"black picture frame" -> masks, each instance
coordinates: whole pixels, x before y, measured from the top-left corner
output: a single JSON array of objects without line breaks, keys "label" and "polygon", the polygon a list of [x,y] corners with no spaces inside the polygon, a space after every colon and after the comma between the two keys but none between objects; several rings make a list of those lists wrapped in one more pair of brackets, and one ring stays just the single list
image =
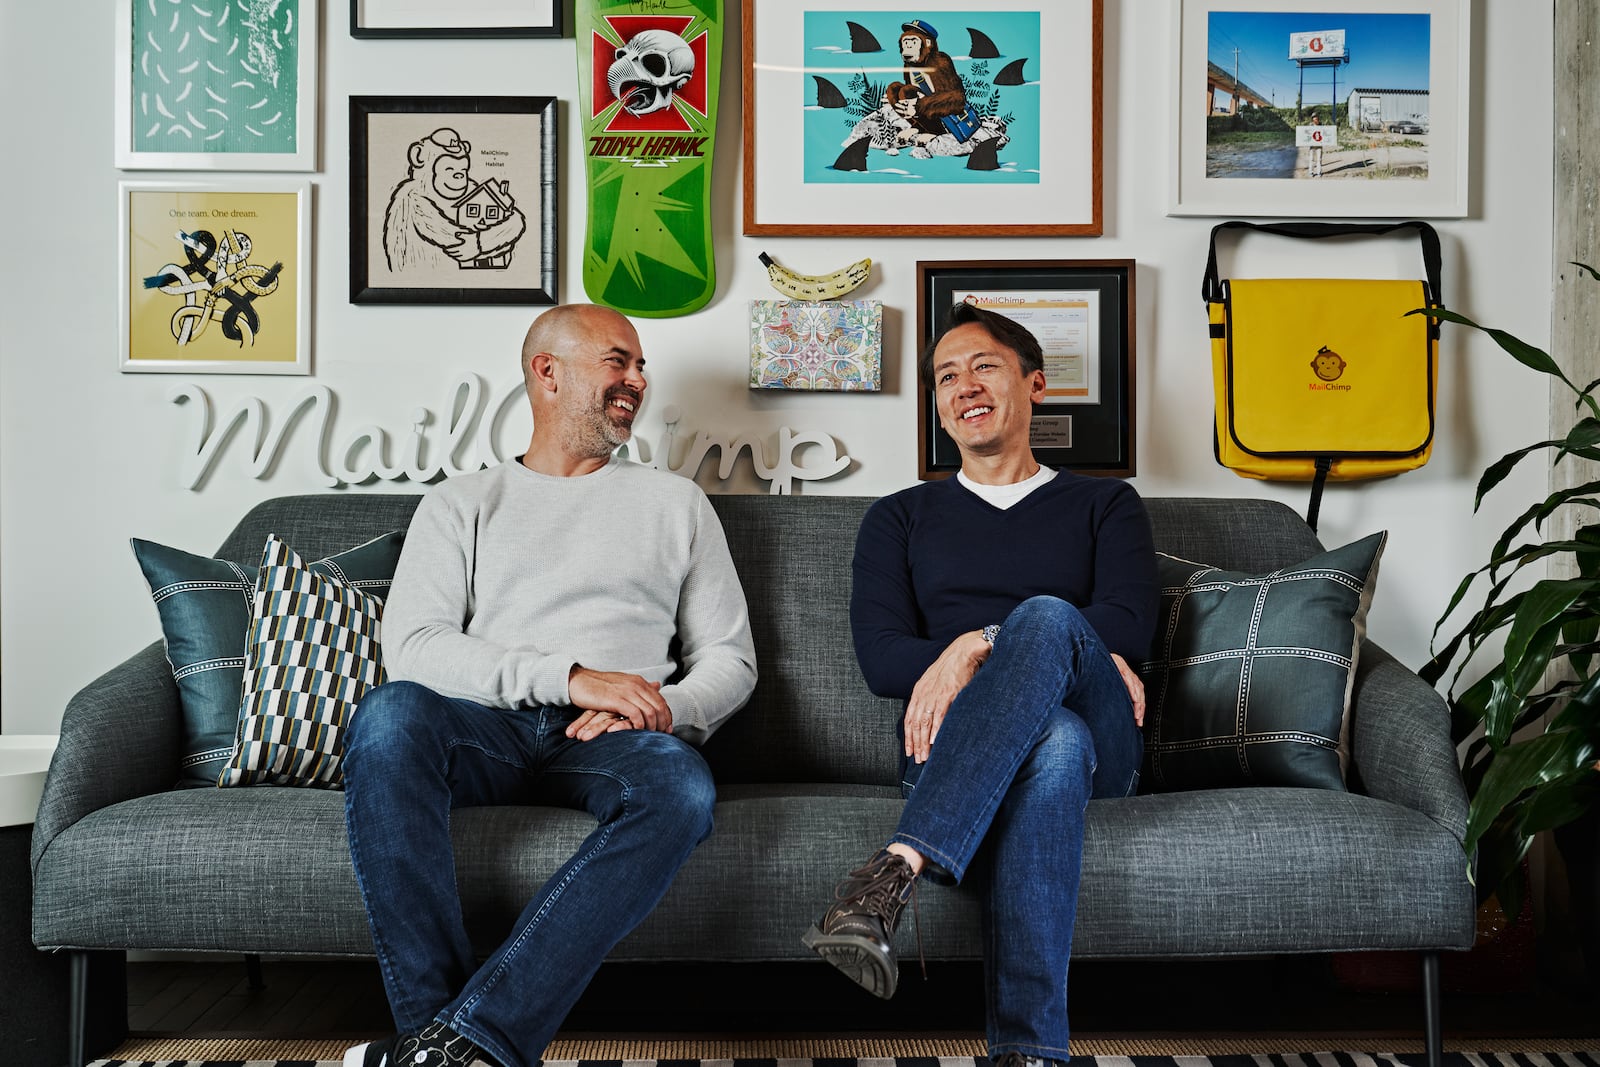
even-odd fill
[{"label": "black picture frame", "polygon": [[[558,117],[555,97],[399,96],[353,96],[349,98],[350,202],[350,302],[354,304],[554,304],[558,302]],[[482,211],[509,214],[513,208],[523,216],[523,229],[506,252],[455,266],[507,271],[504,275],[452,272],[442,245],[434,243],[432,266],[417,260],[396,265],[390,257],[385,230],[405,209],[396,203],[413,172],[412,157],[432,151],[423,144],[429,141],[442,147],[465,142],[469,184],[452,206],[465,212],[492,178],[513,203],[485,206]],[[383,196],[384,213],[375,219],[371,208]],[[538,236],[535,249],[523,244],[532,231]],[[526,131],[518,129],[519,120],[526,120]]]},{"label": "black picture frame", "polygon": [[350,0],[350,36],[354,38],[379,39],[390,38],[448,38],[461,39],[510,38],[558,38],[564,35],[563,13],[566,0],[551,0],[548,19],[526,25],[508,26],[471,23],[470,15],[461,15],[462,6],[454,0],[438,3],[442,21],[450,20],[450,24],[426,27],[375,25],[362,19],[367,0]]},{"label": "black picture frame", "polygon": [[[1046,261],[918,261],[917,351],[919,356],[946,325],[949,308],[960,299],[1006,298],[987,301],[998,312],[1016,306],[1015,317],[1071,319],[1056,326],[1060,330],[1081,330],[1080,340],[1088,350],[1073,373],[1085,382],[1081,388],[1062,385],[1060,377],[1051,380],[1061,399],[1039,403],[1034,413],[1035,455],[1040,463],[1087,474],[1127,477],[1135,475],[1135,262],[1130,259]],[[939,424],[933,389],[918,380],[918,477],[923,480],[946,478],[960,469],[961,459],[955,443]],[[1047,365],[1064,345],[1045,344]],[[1045,309],[1031,303],[1029,294],[1036,294]],[[1073,362],[1065,358],[1058,366],[1070,371]],[[1050,300],[1070,294],[1073,300]]]}]

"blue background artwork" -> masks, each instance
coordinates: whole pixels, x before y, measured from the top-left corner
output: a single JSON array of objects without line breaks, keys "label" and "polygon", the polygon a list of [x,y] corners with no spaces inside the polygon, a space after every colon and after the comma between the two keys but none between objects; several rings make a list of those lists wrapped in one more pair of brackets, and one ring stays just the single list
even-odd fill
[{"label": "blue background artwork", "polygon": [[[856,184],[873,183],[1037,184],[1040,180],[1040,93],[1042,76],[1039,13],[1035,11],[982,12],[938,11],[924,15],[909,7],[898,11],[807,11],[804,18],[804,64],[799,105],[804,130],[803,179],[806,183]],[[1006,133],[1010,140],[998,153],[999,170],[969,170],[967,155],[915,159],[907,148],[893,155],[875,148],[867,153],[867,171],[832,168],[864,110],[864,93],[876,104],[885,85],[903,80],[903,64],[897,48],[903,22],[923,16],[938,32],[937,47],[950,56],[967,89],[969,104],[982,109],[998,92],[994,114],[1007,119]],[[867,28],[883,48],[877,52],[852,52],[847,20]],[[815,74],[827,79],[844,94],[849,107],[820,107]],[[998,58],[972,59],[971,27],[990,37],[1000,54]],[[1008,63],[1024,58],[1023,84],[994,86],[992,81]]]}]

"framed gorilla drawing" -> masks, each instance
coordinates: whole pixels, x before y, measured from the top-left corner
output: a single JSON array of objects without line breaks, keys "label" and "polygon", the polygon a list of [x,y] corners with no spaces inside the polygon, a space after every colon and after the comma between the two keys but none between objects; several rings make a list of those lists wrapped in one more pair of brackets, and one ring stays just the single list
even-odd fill
[{"label": "framed gorilla drawing", "polygon": [[356,303],[554,304],[557,300],[557,117],[554,97],[355,97],[350,97],[350,301]]},{"label": "framed gorilla drawing", "polygon": [[1099,235],[1102,231],[1102,0],[1024,0],[997,7],[974,0],[882,0],[863,9],[858,0],[742,0],[744,53],[744,230],[745,234],[962,236]]}]

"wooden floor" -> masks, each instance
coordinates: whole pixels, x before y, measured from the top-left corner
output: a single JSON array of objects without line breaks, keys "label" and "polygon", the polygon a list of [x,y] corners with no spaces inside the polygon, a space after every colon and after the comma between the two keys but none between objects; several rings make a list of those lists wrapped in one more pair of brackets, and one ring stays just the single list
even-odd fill
[{"label": "wooden floor", "polygon": [[[625,1004],[626,1032],[732,1034],[872,1031],[983,1032],[981,973],[976,964],[932,964],[925,982],[911,959],[903,962],[900,992],[888,1003],[868,996],[822,964],[740,965],[607,965],[597,976],[567,1021],[565,1032],[617,1033],[617,1004]],[[1135,1032],[1421,1034],[1420,990],[1352,988],[1352,982],[1410,982],[1409,972],[1362,976],[1334,971],[1323,957],[1268,960],[1135,963],[1075,962],[1071,980],[1073,1026],[1080,1035]],[[129,1023],[134,1034],[174,1036],[362,1037],[385,1034],[392,1028],[376,965],[365,962],[264,961],[262,989],[251,989],[242,959],[205,962],[142,962],[129,965]],[[1549,988],[1535,980],[1497,989],[1492,976],[1444,996],[1446,1035],[1600,1037],[1600,995],[1571,988]]]}]

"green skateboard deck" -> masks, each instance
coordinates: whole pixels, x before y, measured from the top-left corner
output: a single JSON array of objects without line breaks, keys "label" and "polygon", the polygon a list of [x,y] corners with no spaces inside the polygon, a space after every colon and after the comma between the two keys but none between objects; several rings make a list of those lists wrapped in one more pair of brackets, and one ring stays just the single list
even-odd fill
[{"label": "green skateboard deck", "polygon": [[586,158],[587,210],[583,283],[590,300],[633,316],[662,317],[687,314],[707,304],[714,292],[716,279],[711,226],[710,196],[722,35],[723,0],[575,0],[580,102]]}]

